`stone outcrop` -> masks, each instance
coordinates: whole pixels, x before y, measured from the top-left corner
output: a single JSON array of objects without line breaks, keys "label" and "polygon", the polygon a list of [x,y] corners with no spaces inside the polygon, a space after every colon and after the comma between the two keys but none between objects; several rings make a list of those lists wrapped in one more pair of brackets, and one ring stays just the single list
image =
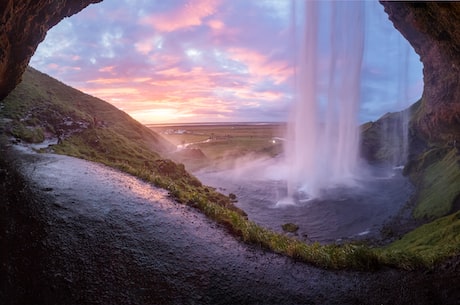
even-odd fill
[{"label": "stone outcrop", "polygon": [[48,30],[62,20],[63,18],[68,17],[80,11],[92,3],[100,2],[103,0],[0,0],[0,99],[2,99],[20,82],[21,77],[27,66],[38,45],[45,37]]},{"label": "stone outcrop", "polygon": [[414,48],[423,64],[424,88],[421,106],[413,119],[413,126],[430,142],[444,143],[455,139],[460,140],[460,2],[404,2],[380,1],[393,24],[409,42]]}]

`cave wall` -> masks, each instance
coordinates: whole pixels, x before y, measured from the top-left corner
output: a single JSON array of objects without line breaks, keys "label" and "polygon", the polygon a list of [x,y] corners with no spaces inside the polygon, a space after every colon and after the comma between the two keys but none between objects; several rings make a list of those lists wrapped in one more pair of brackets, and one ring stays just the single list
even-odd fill
[{"label": "cave wall", "polygon": [[0,0],[0,100],[4,98],[20,81],[21,77],[27,66],[38,45],[45,37],[48,30],[64,18],[72,15],[80,11],[92,3],[100,2],[103,0]]},{"label": "cave wall", "polygon": [[420,57],[423,67],[424,87],[421,106],[412,121],[413,125],[429,142],[441,144],[455,139],[460,140],[460,2],[404,2],[380,1],[394,26],[409,42]]}]

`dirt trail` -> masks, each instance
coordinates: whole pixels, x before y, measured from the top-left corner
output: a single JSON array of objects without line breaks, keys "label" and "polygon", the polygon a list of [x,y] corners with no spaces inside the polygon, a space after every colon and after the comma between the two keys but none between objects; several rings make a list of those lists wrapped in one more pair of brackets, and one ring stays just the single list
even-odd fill
[{"label": "dirt trail", "polygon": [[[130,176],[100,165],[69,157],[15,151],[13,160],[7,157],[3,150],[1,191],[6,194],[0,206],[2,275],[0,297],[4,304],[457,304],[460,296],[457,289],[460,278],[455,272],[444,274],[440,272],[427,273],[384,270],[374,273],[323,270],[241,243],[223,229],[193,209],[176,203],[169,199],[166,192]],[[14,172],[19,166],[20,176]],[[11,192],[12,187],[22,189]]]}]

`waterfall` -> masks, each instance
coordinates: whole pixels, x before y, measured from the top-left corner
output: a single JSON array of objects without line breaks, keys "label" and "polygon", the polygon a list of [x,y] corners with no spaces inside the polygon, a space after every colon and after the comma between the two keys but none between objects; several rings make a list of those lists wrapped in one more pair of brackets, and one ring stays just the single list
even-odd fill
[{"label": "waterfall", "polygon": [[398,46],[398,54],[401,61],[399,65],[398,83],[397,109],[401,111],[398,114],[396,130],[393,132],[397,133],[392,138],[399,142],[393,144],[397,149],[393,163],[396,166],[403,166],[407,162],[408,154],[408,145],[409,130],[410,110],[409,112],[410,101],[408,92],[409,82],[408,78],[410,46],[406,43],[404,44],[400,43]]},{"label": "waterfall", "polygon": [[319,196],[322,190],[335,186],[353,184],[358,165],[358,151],[359,143],[358,114],[360,102],[360,84],[364,42],[364,2],[344,2],[334,1],[330,2],[306,1],[299,4],[293,2],[294,11],[302,10],[303,16],[294,15],[294,24],[301,23],[301,30],[293,34],[296,41],[295,88],[295,97],[288,124],[288,131],[286,147],[286,156],[288,164],[288,196],[293,197],[302,194],[310,198]]},{"label": "waterfall", "polygon": [[[410,60],[409,62],[410,46],[406,43],[400,42],[397,46],[397,68],[393,76],[398,83],[397,94],[391,99],[386,102],[393,102],[393,108],[399,112],[389,113],[382,117],[382,130],[380,136],[380,146],[381,154],[391,165],[396,167],[403,166],[407,162],[409,151],[409,129],[410,111],[409,109],[411,101],[409,95],[409,78]],[[388,58],[389,61],[393,59]]]}]

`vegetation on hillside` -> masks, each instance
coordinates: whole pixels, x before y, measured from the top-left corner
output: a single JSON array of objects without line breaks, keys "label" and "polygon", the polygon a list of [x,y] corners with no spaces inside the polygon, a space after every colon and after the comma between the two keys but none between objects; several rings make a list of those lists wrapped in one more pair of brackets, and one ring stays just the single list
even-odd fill
[{"label": "vegetation on hillside", "polygon": [[417,197],[417,205],[414,211],[414,217],[419,218],[434,219],[449,214],[459,208],[454,205],[460,201],[460,153],[458,148],[448,147],[440,148],[436,147],[430,149],[408,164],[406,171],[416,184],[418,190]]},{"label": "vegetation on hillside", "polygon": [[456,256],[460,254],[460,210],[447,216],[439,218],[431,222],[421,226],[405,235],[399,240],[380,250],[379,255],[383,261],[390,265],[395,265],[409,269],[422,266],[433,266],[447,258]]},{"label": "vegetation on hillside", "polygon": [[[98,127],[110,129],[121,139],[126,139],[134,142],[143,149],[161,153],[173,149],[172,145],[157,134],[107,102],[100,100],[68,86],[34,69],[29,67],[23,75],[23,82],[3,100],[2,115],[10,120],[10,131],[19,138],[31,142],[26,133],[32,132],[46,136],[55,137],[63,139],[92,127]],[[32,140],[32,142],[41,142],[42,137]]]},{"label": "vegetation on hillside", "polygon": [[[406,110],[410,113],[409,136],[408,140],[409,146],[409,159],[404,168],[404,174],[408,176],[416,187],[416,192],[412,200],[413,210],[413,217],[419,221],[425,221],[426,224],[405,235],[399,240],[379,251],[382,260],[389,264],[410,265],[432,265],[446,258],[460,254],[460,215],[458,211],[460,207],[460,145],[449,135],[460,134],[460,130],[448,130],[447,135],[435,137],[443,138],[444,142],[434,142],[424,138],[416,128],[424,104],[420,100]],[[377,121],[367,123],[362,126],[362,151],[371,160],[377,162],[387,162],[398,158],[393,155],[400,150],[381,142],[381,135],[389,125],[400,125],[397,113],[385,115]],[[393,143],[400,143],[401,139],[395,139]]]},{"label": "vegetation on hillside", "polygon": [[[234,206],[228,197],[204,186],[193,176],[186,171],[183,165],[178,165],[162,156],[167,152],[175,147],[159,135],[108,103],[83,93],[59,82],[29,67],[24,75],[23,81],[3,102],[2,114],[6,119],[4,129],[13,136],[26,142],[42,142],[29,140],[28,133],[39,131],[50,138],[59,138],[58,143],[44,150],[102,163],[140,177],[168,190],[178,201],[191,204],[194,194],[202,193],[205,198],[232,210],[244,215],[243,211]],[[15,132],[20,129],[28,131],[27,133]]]},{"label": "vegetation on hillside", "polygon": [[[175,163],[163,156],[174,146],[157,134],[106,102],[89,96],[67,86],[33,69],[28,69],[21,84],[5,99],[0,103],[1,113],[0,126],[5,133],[27,142],[41,142],[44,138],[57,137],[60,142],[44,150],[77,157],[106,164],[141,178],[167,190],[177,201],[197,208],[246,242],[326,268],[342,268],[371,269],[383,265],[391,265],[409,269],[424,266],[431,266],[441,260],[460,252],[458,248],[458,230],[460,221],[457,213],[437,220],[426,227],[421,227],[409,234],[399,241],[386,248],[372,248],[363,244],[321,245],[317,243],[307,244],[294,238],[265,229],[248,220],[244,212],[235,206],[232,199],[204,185],[186,171],[183,165]],[[419,171],[425,170],[433,176],[453,165],[456,159],[453,152],[442,165],[437,165],[433,168],[420,166]],[[448,183],[459,178],[454,170],[442,183]],[[424,180],[424,186],[434,185],[431,180]],[[450,247],[441,247],[446,242],[454,245]],[[417,250],[424,246],[423,252]],[[456,193],[453,186],[452,194]],[[445,200],[450,200],[454,194]]]}]

